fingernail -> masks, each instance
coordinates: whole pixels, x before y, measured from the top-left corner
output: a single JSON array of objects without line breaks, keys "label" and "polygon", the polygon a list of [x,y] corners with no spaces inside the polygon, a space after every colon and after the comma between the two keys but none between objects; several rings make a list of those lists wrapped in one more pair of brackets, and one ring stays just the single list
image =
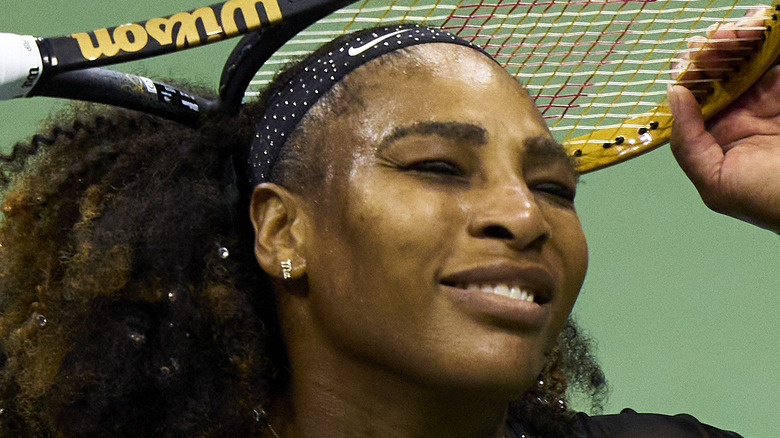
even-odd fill
[{"label": "fingernail", "polygon": [[757,4],[747,9],[744,15],[746,17],[756,17],[765,16],[770,9],[767,5]]}]

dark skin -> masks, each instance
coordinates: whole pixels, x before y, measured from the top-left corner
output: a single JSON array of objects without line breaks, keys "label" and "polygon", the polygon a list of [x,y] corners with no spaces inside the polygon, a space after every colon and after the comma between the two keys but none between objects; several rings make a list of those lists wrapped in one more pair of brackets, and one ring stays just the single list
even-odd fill
[{"label": "dark skin", "polygon": [[[528,389],[541,368],[543,356],[576,298],[588,262],[584,240],[569,195],[577,181],[566,160],[544,138],[550,137],[522,89],[485,57],[462,47],[429,45],[416,48],[430,61],[404,64],[406,77],[390,69],[361,75],[361,69],[344,79],[362,86],[360,109],[334,117],[322,134],[324,161],[331,164],[319,191],[304,197],[271,183],[257,187],[253,198],[252,215],[257,233],[256,254],[259,264],[276,279],[280,313],[292,370],[291,388],[272,402],[270,420],[284,438],[316,436],[451,436],[501,438],[507,404]],[[669,92],[677,120],[672,145],[675,155],[710,207],[774,231],[780,231],[780,187],[773,184],[780,169],[780,107],[763,99],[780,84],[775,70],[729,110],[705,126],[690,93],[677,87]],[[471,285],[489,282],[488,276],[500,277],[513,270],[506,281],[545,298],[542,303],[523,302],[469,290]],[[292,260],[292,280],[282,282],[280,262]],[[498,101],[503,112],[494,112]]]},{"label": "dark skin", "polygon": [[[669,98],[675,121],[671,142],[671,147],[677,161],[696,187],[706,205],[715,211],[725,214],[775,232],[780,232],[780,105],[776,97],[780,91],[780,70],[775,66],[755,85],[716,117],[704,123],[693,95],[685,87],[677,86],[670,89]],[[749,11],[744,19],[713,28],[709,35],[717,41],[708,45],[700,53],[694,53],[689,61],[694,69],[708,69],[713,66],[722,66],[717,60],[728,58],[739,45],[759,37],[761,31],[748,28],[764,23],[756,18],[766,14],[762,8]],[[708,75],[718,76],[717,72]]]},{"label": "dark skin", "polygon": [[[538,129],[520,91],[506,84],[498,97],[482,89],[479,97],[502,110],[519,104],[511,114],[515,122],[496,127],[492,123],[502,119],[488,107],[459,119],[469,108],[454,89],[433,87],[463,114],[430,113],[426,89],[409,89],[399,103],[410,102],[413,110],[392,106],[394,96],[371,95],[365,102],[382,104],[369,121],[367,105],[322,131],[313,150],[329,164],[329,181],[302,196],[274,185],[260,186],[254,203],[258,261],[275,277],[285,333],[293,348],[293,386],[265,404],[263,384],[269,376],[260,369],[267,356],[258,345],[257,318],[250,317],[244,291],[265,290],[265,279],[247,275],[248,285],[226,295],[224,282],[201,281],[200,273],[185,279],[193,288],[192,303],[175,287],[175,312],[167,281],[160,288],[134,284],[112,312],[101,311],[117,297],[93,299],[132,271],[147,279],[149,270],[130,271],[129,262],[109,249],[119,241],[146,253],[140,266],[180,267],[183,253],[170,248],[200,248],[212,257],[193,257],[191,265],[206,278],[223,280],[223,261],[214,251],[214,241],[230,247],[230,265],[248,273],[239,246],[224,241],[221,232],[232,228],[221,199],[223,176],[207,164],[221,162],[210,141],[165,124],[166,143],[147,141],[161,125],[132,122],[112,124],[93,133],[74,127],[77,139],[87,138],[86,153],[73,152],[46,168],[25,190],[7,198],[7,207],[33,210],[14,223],[28,225],[45,237],[28,242],[13,281],[28,286],[27,272],[48,273],[69,265],[92,274],[71,276],[94,286],[84,292],[77,282],[79,300],[65,303],[56,283],[47,288],[32,284],[4,320],[9,345],[25,345],[6,365],[29,394],[15,406],[34,406],[41,399],[51,409],[26,413],[30,432],[49,427],[68,436],[78,426],[90,431],[120,428],[127,434],[164,429],[183,436],[201,436],[224,426],[234,436],[262,435],[251,411],[262,402],[282,436],[350,436],[445,435],[496,436],[504,419],[505,401],[526,388],[550,320],[538,326],[521,314],[530,304],[507,305],[504,297],[479,301],[476,312],[468,312],[443,300],[469,284],[458,274],[474,255],[479,265],[497,255],[503,265],[543,262],[553,273],[565,266],[555,256],[571,257],[572,247],[562,253],[555,220],[566,220],[571,186],[564,158]],[[200,335],[171,337],[164,347],[128,362],[120,346],[136,346],[147,316],[154,321],[164,315],[157,326],[149,325],[147,340],[173,327],[194,327]],[[526,289],[539,289],[535,295],[569,296],[573,290],[523,267],[531,280]],[[448,70],[426,62],[408,65],[412,81],[426,82]],[[82,235],[82,219],[104,232],[120,232],[120,239],[85,236],[82,246],[68,246],[69,238]],[[132,405],[110,393],[116,380],[125,395],[143,385],[168,396],[139,396]],[[197,364],[197,372],[179,378],[178,385],[158,385],[160,376],[169,376],[174,355],[184,371]],[[483,346],[476,368],[457,354],[452,333],[472,353],[475,339]],[[167,219],[154,228],[139,212],[179,212],[193,220]],[[353,79],[371,89],[390,82],[394,94],[408,85],[383,76],[374,81],[358,74]],[[76,339],[78,358],[59,368],[71,345],[47,335],[56,330]],[[745,101],[741,115],[754,115],[773,107],[756,96]],[[39,255],[50,235],[54,246],[47,259],[27,267],[24,254]],[[13,402],[5,406],[3,428],[16,435]],[[46,216],[80,224],[69,234],[60,220],[33,226]],[[293,281],[283,281],[279,262],[291,259]],[[700,129],[691,141],[679,136],[674,147],[685,147],[708,134]],[[420,321],[440,321],[431,332],[416,332]],[[94,401],[91,416],[78,402],[80,393]],[[518,341],[518,351],[483,343],[490,337],[497,344]],[[77,247],[96,261],[79,262],[71,256]],[[115,365],[148,370],[128,378]],[[401,120],[382,118],[388,110],[417,117]],[[479,87],[486,74],[471,75],[467,86]],[[214,344],[191,346],[187,339],[214,339]],[[320,286],[331,279],[344,280],[339,289]],[[489,360],[499,351],[511,368]],[[177,411],[200,423],[181,424]],[[63,141],[69,151],[77,150],[80,141]],[[121,158],[103,146],[116,142]],[[64,325],[56,313],[75,315]],[[113,406],[128,406],[120,420]],[[177,154],[158,154],[162,143]],[[416,287],[396,287],[395,281],[409,281]],[[448,367],[441,357],[466,366]],[[513,132],[517,119],[530,122]],[[155,257],[160,248],[170,251],[170,256]],[[123,188],[134,179],[141,187]],[[5,239],[32,233],[3,234]],[[38,389],[52,381],[51,392]],[[468,59],[449,53],[447,60]],[[480,296],[466,288],[462,296]],[[47,316],[45,329],[36,317]],[[428,269],[434,262],[448,269]],[[349,243],[338,247],[328,238]],[[550,298],[557,310],[566,307]],[[175,345],[175,355],[164,351]],[[28,193],[23,202],[15,195]]]},{"label": "dark skin", "polygon": [[[256,188],[251,211],[257,232],[256,255],[263,269],[280,278],[280,261],[292,260],[292,281],[278,281],[279,309],[292,369],[291,387],[271,407],[271,423],[284,438],[319,436],[474,437],[501,438],[508,404],[531,387],[580,290],[587,264],[586,242],[572,202],[577,177],[525,92],[496,63],[473,49],[441,43],[412,47],[418,60],[404,60],[379,68],[361,67],[346,78],[360,94],[361,106],[328,120],[323,153],[330,164],[319,192],[304,198],[271,183]],[[468,289],[487,284],[496,289],[515,290],[516,298]]]},{"label": "dark skin", "polygon": [[696,187],[706,205],[715,211],[725,214],[775,232],[780,233],[780,133],[780,105],[775,97],[780,90],[780,70],[776,66],[748,93],[744,95],[725,111],[706,124],[702,120],[696,101],[687,89],[678,86],[669,94],[676,121],[671,144],[675,158]]}]

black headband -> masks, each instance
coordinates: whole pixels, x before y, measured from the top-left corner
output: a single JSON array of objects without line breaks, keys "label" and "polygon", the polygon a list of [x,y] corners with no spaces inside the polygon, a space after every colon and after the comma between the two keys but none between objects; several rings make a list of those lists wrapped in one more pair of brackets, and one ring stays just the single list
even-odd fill
[{"label": "black headband", "polygon": [[265,113],[255,129],[256,133],[248,154],[248,182],[253,187],[270,179],[272,170],[286,141],[312,106],[337,83],[348,74],[360,66],[389,52],[414,45],[438,42],[462,45],[482,50],[463,39],[441,30],[417,25],[397,25],[364,30],[348,35],[342,43],[318,56],[308,58],[299,65],[296,74],[267,99]]}]

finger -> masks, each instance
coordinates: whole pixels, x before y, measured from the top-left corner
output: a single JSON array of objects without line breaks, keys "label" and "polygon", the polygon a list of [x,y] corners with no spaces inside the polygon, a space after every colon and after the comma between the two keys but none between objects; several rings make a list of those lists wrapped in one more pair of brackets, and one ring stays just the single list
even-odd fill
[{"label": "finger", "polygon": [[736,25],[737,37],[750,42],[761,41],[761,35],[765,29],[768,19],[773,15],[773,9],[764,5],[759,5],[747,11],[744,18],[737,20]]},{"label": "finger", "polygon": [[745,11],[744,16],[735,20],[708,27],[708,37],[719,40],[725,36],[718,34],[718,30],[723,30],[733,32],[737,42],[743,46],[751,46],[755,45],[761,41],[761,36],[766,28],[767,20],[771,18],[774,12],[771,7],[764,5],[757,5]]},{"label": "finger", "polygon": [[767,72],[758,82],[731,104],[707,123],[708,129],[722,146],[751,136],[762,135],[780,136],[780,100],[776,97],[780,95],[780,67],[774,67]]},{"label": "finger", "polygon": [[706,34],[707,46],[708,51],[719,51],[725,53],[737,53],[746,47],[746,42],[741,39],[738,34],[738,30],[735,23],[725,23],[710,26]]},{"label": "finger", "polygon": [[671,140],[671,149],[680,166],[702,195],[715,185],[724,159],[724,152],[713,136],[706,130],[700,109],[692,93],[683,86],[671,86],[668,91],[668,99],[674,118]]},{"label": "finger", "polygon": [[701,78],[700,72],[696,71],[692,64],[689,51],[685,51],[677,54],[671,63],[671,70],[670,74],[671,78],[680,84],[689,87],[698,82]]},{"label": "finger", "polygon": [[722,26],[712,26],[707,30],[715,32],[708,32],[708,37],[716,39],[722,39],[721,35],[717,35],[717,31],[721,29],[729,31],[733,31],[737,41],[743,46],[751,46],[756,44],[761,41],[761,36],[765,29],[768,19],[772,16],[773,10],[771,7],[764,5],[756,5],[746,11],[744,16],[733,21],[722,23]]},{"label": "finger", "polygon": [[688,42],[689,57],[693,62],[692,69],[700,71],[702,76],[713,78],[720,78],[731,74],[737,70],[740,63],[744,61],[762,40],[762,35],[765,29],[766,20],[770,14],[771,10],[765,6],[760,5],[748,10],[744,17],[732,21],[710,25],[705,32],[706,37],[694,37]]},{"label": "finger", "polygon": [[697,69],[701,71],[704,76],[712,78],[720,78],[732,74],[745,59],[747,59],[754,49],[754,45],[761,39],[753,40],[739,37],[736,27],[732,24],[720,26],[716,25],[708,33],[707,37],[692,38],[688,45],[691,52],[691,57]]}]

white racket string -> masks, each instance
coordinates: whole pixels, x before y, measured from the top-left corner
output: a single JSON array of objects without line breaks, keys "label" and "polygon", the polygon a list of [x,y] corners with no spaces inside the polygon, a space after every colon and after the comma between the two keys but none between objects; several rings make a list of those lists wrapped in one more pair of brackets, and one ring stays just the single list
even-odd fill
[{"label": "white racket string", "polygon": [[[693,37],[705,35],[709,27],[741,19],[752,7],[736,1],[698,0],[671,0],[651,2],[626,0],[556,1],[547,0],[521,1],[460,2],[445,0],[439,2],[368,0],[342,9],[321,20],[288,43],[258,72],[246,93],[247,97],[256,96],[282,66],[310,52],[320,45],[345,32],[386,23],[412,21],[442,27],[485,48],[523,84],[534,98],[556,137],[562,141],[595,129],[618,125],[630,114],[641,114],[655,107],[663,100],[672,75],[681,71],[672,66],[684,53],[696,50],[687,46]],[[734,61],[742,60],[742,54],[735,52]],[[744,44],[748,46],[755,42],[746,38]],[[727,72],[729,67],[717,67]]]}]

